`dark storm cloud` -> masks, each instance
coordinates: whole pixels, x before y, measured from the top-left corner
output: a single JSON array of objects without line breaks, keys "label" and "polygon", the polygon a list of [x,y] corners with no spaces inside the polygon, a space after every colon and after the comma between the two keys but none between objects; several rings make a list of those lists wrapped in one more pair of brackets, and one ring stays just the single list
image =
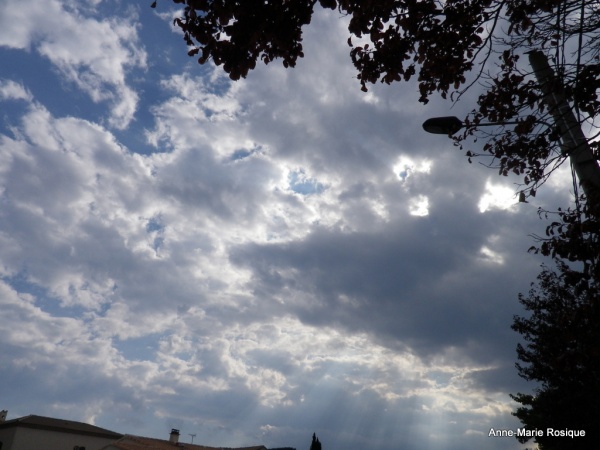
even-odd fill
[{"label": "dark storm cloud", "polygon": [[[503,377],[512,369],[517,338],[509,328],[517,303],[517,293],[528,288],[522,281],[523,273],[535,274],[534,257],[525,253],[529,238],[517,230],[536,225],[534,221],[504,212],[478,213],[472,203],[437,204],[434,198],[430,216],[419,218],[406,216],[373,232],[345,232],[314,226],[304,240],[286,243],[264,244],[250,243],[232,249],[230,253],[233,262],[252,271],[253,276],[247,287],[274,314],[278,310],[272,306],[281,303],[280,311],[292,311],[305,323],[316,326],[334,327],[353,333],[365,332],[390,348],[405,349],[406,345],[426,360],[455,348],[455,360],[463,359],[465,365],[473,361],[494,366],[479,376],[477,385],[495,392],[511,384]],[[498,234],[495,249],[503,255],[503,262],[490,261],[479,250],[489,243],[491,228]]]}]

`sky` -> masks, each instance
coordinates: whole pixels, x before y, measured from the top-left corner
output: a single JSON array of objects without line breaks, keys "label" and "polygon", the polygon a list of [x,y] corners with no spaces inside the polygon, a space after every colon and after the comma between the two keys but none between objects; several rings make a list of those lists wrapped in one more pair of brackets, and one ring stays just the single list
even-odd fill
[{"label": "sky", "polygon": [[531,392],[534,386],[520,379],[514,367],[519,336],[510,329],[514,314],[524,314],[517,295],[528,291],[546,258],[526,252],[549,223],[538,217],[537,208],[569,207],[573,185],[568,170],[557,171],[534,199],[518,205],[515,195],[517,178],[505,178],[475,160],[473,164],[444,136],[426,134],[420,126],[429,116],[464,115],[473,108],[480,87],[476,85],[456,104],[436,98],[422,106],[416,83],[377,84],[362,92],[349,56],[347,20],[336,12],[319,10],[304,35],[305,58],[293,69],[261,64],[246,79],[233,83],[217,66],[198,66],[172,22],[177,6],[165,0],[152,10],[149,0],[33,0],[0,0],[0,409],[8,409],[8,419],[34,414],[88,422],[117,432],[168,439],[170,428],[180,428],[181,441],[224,447],[259,445],[308,449],[314,431],[326,450],[382,449],[520,449],[514,438],[488,437],[490,429],[515,429],[519,425],[509,393]]}]

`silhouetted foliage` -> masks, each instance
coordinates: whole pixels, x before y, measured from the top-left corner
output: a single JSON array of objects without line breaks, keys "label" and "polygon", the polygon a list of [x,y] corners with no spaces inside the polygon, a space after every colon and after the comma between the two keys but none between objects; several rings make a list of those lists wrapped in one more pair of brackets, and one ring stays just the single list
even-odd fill
[{"label": "silhouetted foliage", "polygon": [[535,250],[554,257],[557,270],[544,268],[527,296],[520,295],[520,301],[531,315],[527,317],[515,317],[512,328],[522,335],[527,345],[518,344],[517,351],[519,362],[516,366],[520,376],[527,380],[540,383],[533,395],[520,393],[512,396],[521,405],[515,413],[527,429],[540,429],[546,434],[548,428],[563,430],[585,430],[586,436],[577,438],[544,436],[535,438],[542,450],[563,449],[589,449],[597,439],[596,429],[600,420],[600,286],[598,232],[598,221],[579,210],[559,211],[559,221],[553,222],[547,229],[547,236]]},{"label": "silhouetted foliage", "polygon": [[565,210],[559,208],[557,212],[553,213],[540,209],[538,213],[548,219],[552,214],[557,218],[546,229],[546,237],[533,236],[539,242],[537,246],[531,246],[528,251],[572,262],[579,262],[582,266],[580,278],[584,280],[594,279],[600,281],[600,221],[597,215],[592,215],[590,206],[585,201],[585,197],[581,196],[578,203],[578,207]]},{"label": "silhouetted foliage", "polygon": [[322,447],[320,442],[315,433],[313,433],[312,441],[311,443],[310,450],[322,450]]},{"label": "silhouetted foliage", "polygon": [[[273,1],[256,0],[171,0],[184,6],[183,15],[174,21],[183,32],[190,56],[199,55],[199,63],[203,64],[210,60],[219,65],[235,80],[246,77],[260,59],[266,64],[280,58],[285,67],[293,67],[304,54],[302,39],[303,28],[310,23],[316,6],[337,11],[348,18],[350,56],[363,90],[371,83],[417,80],[421,102],[426,103],[433,93],[456,99],[478,79],[485,92],[479,96],[478,106],[465,120],[467,126],[462,134],[455,136],[456,145],[465,150],[468,158],[486,156],[492,159],[487,164],[498,169],[501,175],[516,174],[523,178],[521,199],[534,195],[549,174],[568,157],[560,150],[560,135],[567,130],[558,130],[549,115],[549,109],[524,57],[528,50],[541,49],[551,58],[557,75],[556,86],[575,107],[579,121],[591,123],[600,111],[598,92],[600,88],[600,9],[597,1],[581,0],[302,0]],[[495,122],[518,121],[516,126],[503,127],[487,134],[477,125],[486,121]],[[474,137],[488,139],[483,148],[464,142]],[[592,147],[597,155],[599,142],[592,142]]]}]

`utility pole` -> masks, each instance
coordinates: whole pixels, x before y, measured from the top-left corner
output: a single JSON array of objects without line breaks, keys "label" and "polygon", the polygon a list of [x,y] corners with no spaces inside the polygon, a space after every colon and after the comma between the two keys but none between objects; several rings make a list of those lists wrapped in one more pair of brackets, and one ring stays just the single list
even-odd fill
[{"label": "utility pole", "polygon": [[550,66],[544,53],[538,50],[528,52],[530,64],[538,82],[544,94],[544,100],[560,132],[563,152],[570,157],[573,167],[592,209],[596,213],[600,212],[600,168],[584,134],[571,108],[563,94],[562,86],[558,84],[555,74]]}]

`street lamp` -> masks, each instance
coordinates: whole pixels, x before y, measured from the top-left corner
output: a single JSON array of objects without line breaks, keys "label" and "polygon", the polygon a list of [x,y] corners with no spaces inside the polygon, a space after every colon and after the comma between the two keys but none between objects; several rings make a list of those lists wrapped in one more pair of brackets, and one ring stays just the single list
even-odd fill
[{"label": "street lamp", "polygon": [[[543,52],[536,50],[528,52],[530,64],[543,93],[545,101],[561,134],[562,147],[570,158],[573,167],[579,179],[588,200],[594,207],[600,209],[600,170],[597,159],[593,153],[581,128],[561,90],[556,90],[556,77]],[[446,116],[427,119],[423,124],[424,130],[430,133],[437,134],[452,135],[465,126],[461,120],[453,116]],[[503,123],[483,123],[473,124],[477,127],[485,126],[517,124],[519,122],[505,122]]]},{"label": "street lamp", "polygon": [[426,132],[434,134],[438,134],[451,135],[455,133],[459,130],[464,126],[463,122],[458,118],[454,116],[446,116],[444,117],[438,117],[427,119],[423,124],[423,128]]},{"label": "street lamp", "polygon": [[[427,119],[423,124],[423,128],[425,131],[433,134],[452,135],[465,126],[465,125],[458,117],[452,116],[446,116],[442,117],[438,117]],[[473,124],[479,127],[486,126],[509,125],[517,124],[519,122],[500,122],[496,123],[483,123]]]}]

